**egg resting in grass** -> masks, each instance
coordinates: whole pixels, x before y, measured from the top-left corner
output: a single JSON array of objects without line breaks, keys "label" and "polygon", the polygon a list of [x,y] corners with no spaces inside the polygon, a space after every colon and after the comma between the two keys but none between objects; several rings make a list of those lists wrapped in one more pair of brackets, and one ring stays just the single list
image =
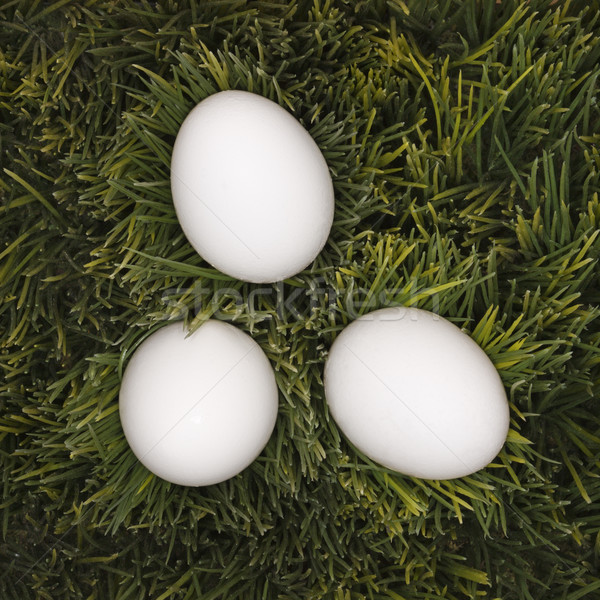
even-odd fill
[{"label": "egg resting in grass", "polygon": [[325,368],[325,395],[331,414],[350,442],[372,460],[388,468],[405,474],[427,479],[450,479],[468,475],[483,468],[494,459],[504,444],[509,426],[509,409],[504,386],[491,360],[472,339],[449,321],[434,313],[414,308],[395,307],[378,310],[361,317],[345,328],[332,344]]},{"label": "egg resting in grass", "polygon": [[158,476],[172,483],[191,486],[205,486],[229,479],[250,465],[265,447],[274,428],[278,405],[278,392],[272,367],[259,345],[248,335],[232,325],[211,319],[202,325],[192,334],[188,336],[182,322],[170,324],[151,334],[135,351],[125,369],[119,395],[120,418],[127,441],[140,462]]},{"label": "egg resting in grass", "polygon": [[185,119],[176,137],[171,160],[171,189],[177,217],[186,236],[198,253],[215,268],[237,279],[259,283],[277,282],[297,274],[312,263],[325,244],[333,221],[334,207],[333,185],[327,164],[319,148],[310,135],[291,114],[274,102],[256,94],[242,91],[223,91],[210,96],[198,104]]}]

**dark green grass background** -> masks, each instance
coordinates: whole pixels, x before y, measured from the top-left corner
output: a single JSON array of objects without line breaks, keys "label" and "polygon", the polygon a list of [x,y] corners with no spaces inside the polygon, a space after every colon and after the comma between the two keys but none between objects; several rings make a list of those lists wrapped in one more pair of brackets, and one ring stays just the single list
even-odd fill
[{"label": "dark green grass background", "polygon": [[[600,202],[600,2],[384,1],[245,2],[241,1],[42,1],[0,1],[0,168],[0,598],[132,600],[206,599],[588,599],[600,598],[600,324],[598,275]],[[188,111],[207,95],[229,88],[254,91],[283,105],[311,132],[330,166],[336,193],[335,223],[325,249],[310,268],[243,307],[219,291],[228,286],[246,297],[255,287],[225,277],[203,262],[186,241],[175,217],[169,190],[169,160],[175,134]],[[395,303],[436,310],[466,330],[493,360],[506,386],[512,417],[508,442],[494,463],[481,472],[455,481],[423,481],[386,471],[359,454],[342,438],[327,412],[322,389],[323,363],[332,340],[356,315],[357,298],[362,298],[363,312]],[[198,489],[175,486],[154,477],[137,462],[125,442],[117,414],[121,371],[138,343],[168,319],[186,318],[194,327],[213,314],[252,334],[273,362],[280,391],[280,410],[275,432],[259,460],[227,483]],[[314,286],[330,287],[329,296],[317,295],[309,311]],[[283,310],[275,295],[295,298]]]}]

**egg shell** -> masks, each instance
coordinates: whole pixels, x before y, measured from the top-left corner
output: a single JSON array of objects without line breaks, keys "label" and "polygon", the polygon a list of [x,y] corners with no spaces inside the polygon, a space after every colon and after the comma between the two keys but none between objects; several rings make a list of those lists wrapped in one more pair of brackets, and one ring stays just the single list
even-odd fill
[{"label": "egg shell", "polygon": [[296,274],[311,264],[326,242],[332,224],[334,211],[334,190],[327,163],[312,137],[291,114],[274,102],[256,94],[242,91],[223,91],[206,98],[192,110],[181,125],[173,149],[171,167],[171,188],[176,213],[185,235],[199,254],[219,271],[241,280],[259,283],[280,281]]},{"label": "egg shell", "polygon": [[343,330],[333,343],[325,367],[325,393],[330,412],[349,441],[368,457],[386,467],[405,474],[427,479],[452,479],[476,472],[492,461],[504,444],[509,426],[509,408],[504,387],[498,373],[490,359],[474,341],[451,322],[436,314],[415,308],[393,307],[375,311],[359,318]]},{"label": "egg shell", "polygon": [[267,443],[275,424],[278,405],[278,392],[272,367],[259,345],[249,336],[230,324],[210,319],[189,336],[181,321],[170,324],[151,334],[135,351],[125,369],[119,395],[120,418],[127,441],[140,462],[158,476],[172,483],[191,486],[205,486],[227,480],[243,470],[255,460]]}]

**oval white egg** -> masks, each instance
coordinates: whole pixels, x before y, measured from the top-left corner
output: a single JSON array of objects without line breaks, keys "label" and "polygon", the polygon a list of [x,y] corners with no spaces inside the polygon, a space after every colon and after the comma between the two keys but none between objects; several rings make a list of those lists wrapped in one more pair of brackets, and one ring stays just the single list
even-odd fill
[{"label": "oval white egg", "polygon": [[124,372],[119,398],[120,418],[126,438],[135,455],[149,470],[169,482],[191,486],[206,486],[229,479],[250,465],[264,448],[274,428],[278,405],[278,393],[273,370],[264,352],[252,338],[232,325],[212,319],[188,336],[181,321],[167,325],[151,335],[136,349]]},{"label": "oval white egg", "polygon": [[343,330],[332,345],[325,367],[325,393],[330,412],[349,441],[371,459],[391,469],[405,474],[427,479],[451,479],[474,473],[491,462],[503,446],[509,427],[509,410],[505,389],[494,365],[480,347],[457,327],[437,314],[414,308],[394,307],[375,311],[359,318]]},{"label": "oval white egg", "polygon": [[209,97],[198,104],[185,119],[176,137],[171,161],[171,188],[176,213],[183,230],[190,243],[205,260],[222,272],[241,280],[260,283],[280,281],[303,270],[314,260],[325,244],[333,221],[334,199],[332,180],[325,160],[316,143],[296,119],[279,105],[256,94],[242,91],[223,91]]}]

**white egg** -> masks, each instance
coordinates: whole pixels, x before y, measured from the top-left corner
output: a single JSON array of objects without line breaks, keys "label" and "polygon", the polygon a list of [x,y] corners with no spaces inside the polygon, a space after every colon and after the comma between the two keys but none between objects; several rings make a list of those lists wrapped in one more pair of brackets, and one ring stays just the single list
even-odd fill
[{"label": "white egg", "polygon": [[171,188],[176,213],[186,237],[201,256],[218,270],[241,280],[260,283],[279,281],[294,275],[308,267],[325,245],[333,220],[334,200],[332,180],[325,160],[314,140],[295,118],[279,105],[256,94],[242,91],[225,91],[213,95],[199,103],[188,115],[181,126],[174,145],[171,166]]},{"label": "white egg", "polygon": [[433,313],[415,308],[394,307],[378,310],[361,317],[344,329],[332,345],[325,368],[325,394],[331,414],[350,442],[372,460],[401,473],[427,479],[449,479],[465,476],[481,469],[492,461],[504,444],[509,426],[509,409],[505,390],[499,375],[490,359],[472,339],[449,321]]},{"label": "white egg", "polygon": [[119,399],[120,418],[127,441],[140,462],[161,478],[177,484],[193,486],[206,486],[226,480],[239,473],[254,461],[267,443],[275,424],[278,405],[278,392],[272,367],[259,345],[245,333],[228,323],[212,320],[203,324],[189,336],[181,322],[167,325],[151,335],[136,349],[127,366],[123,376]]}]

